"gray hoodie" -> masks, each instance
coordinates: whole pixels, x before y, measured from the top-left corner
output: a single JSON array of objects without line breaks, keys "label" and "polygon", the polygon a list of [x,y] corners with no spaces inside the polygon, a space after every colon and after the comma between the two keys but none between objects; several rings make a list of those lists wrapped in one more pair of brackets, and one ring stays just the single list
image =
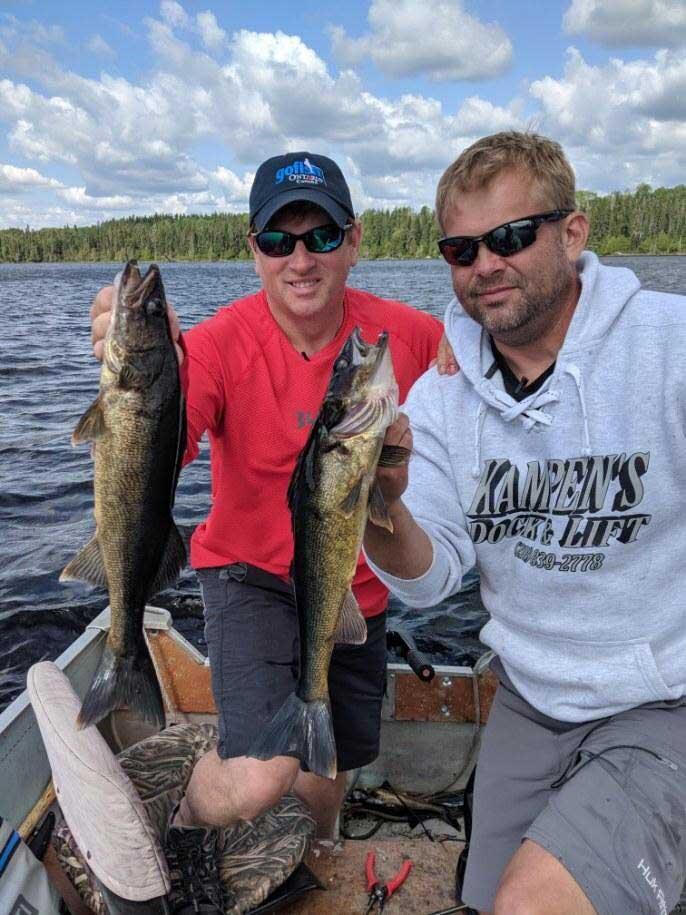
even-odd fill
[{"label": "gray hoodie", "polygon": [[447,308],[445,329],[461,368],[455,377],[440,376],[433,368],[416,382],[405,405],[413,429],[414,450],[405,504],[433,541],[433,564],[421,578],[403,581],[369,565],[399,598],[411,606],[431,606],[459,589],[464,572],[475,565],[480,573],[482,599],[491,616],[480,638],[497,653],[514,685],[539,711],[563,721],[578,722],[604,717],[643,703],[681,697],[686,691],[686,297],[643,290],[631,270],[604,266],[588,251],[579,259],[582,293],[552,374],[538,390],[519,403],[505,392],[500,371],[491,372],[494,360],[487,335],[454,299]]}]

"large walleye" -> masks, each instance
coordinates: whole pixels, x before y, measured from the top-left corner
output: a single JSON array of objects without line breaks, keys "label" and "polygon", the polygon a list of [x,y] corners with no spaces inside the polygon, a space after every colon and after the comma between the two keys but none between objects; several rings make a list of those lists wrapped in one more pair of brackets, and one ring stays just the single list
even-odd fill
[{"label": "large walleye", "polygon": [[392,530],[392,526],[374,479],[386,429],[397,415],[398,389],[393,371],[387,332],[380,335],[376,345],[364,343],[356,327],[338,355],[321,410],[298,460],[288,491],[294,537],[293,581],[298,615],[300,640],[300,672],[297,686],[248,755],[261,759],[295,753],[311,772],[333,778],[336,774],[336,749],[333,734],[327,681],[330,658],[335,643],[363,644],[366,638],[366,624],[350,587],[355,573],[367,518]]},{"label": "large walleye", "polygon": [[175,350],[169,330],[165,294],[158,266],[152,264],[142,279],[135,262],[128,262],[116,284],[112,317],[105,341],[99,395],[78,422],[71,442],[93,441],[95,468],[94,488],[96,531],[91,541],[65,568],[59,580],[82,580],[108,589],[111,612],[111,626],[102,657],[78,716],[81,728],[97,722],[111,711],[125,705],[161,727],[164,723],[164,709],[160,689],[143,633],[144,608],[148,597],[172,583],[186,562],[186,550],[171,513],[185,442],[185,414]]}]

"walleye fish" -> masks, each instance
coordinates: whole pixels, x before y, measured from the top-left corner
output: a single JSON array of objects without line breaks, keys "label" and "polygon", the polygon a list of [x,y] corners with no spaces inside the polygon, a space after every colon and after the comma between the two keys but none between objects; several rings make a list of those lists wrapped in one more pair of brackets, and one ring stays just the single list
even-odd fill
[{"label": "walleye fish", "polygon": [[[381,334],[376,345],[365,343],[356,327],[338,355],[323,405],[294,470],[288,492],[294,538],[293,579],[300,633],[300,673],[295,692],[290,696],[248,754],[261,760],[294,752],[312,772],[332,778],[336,776],[336,750],[332,726],[327,678],[334,643],[364,644],[367,635],[366,624],[351,589],[367,519],[393,530],[381,493],[374,481],[386,429],[397,416],[398,393],[386,332]],[[388,463],[407,458],[407,449],[393,448]]]},{"label": "walleye fish", "polygon": [[144,607],[149,597],[173,582],[186,562],[186,549],[171,514],[185,443],[185,409],[181,391],[177,359],[168,324],[165,294],[158,266],[152,264],[142,278],[135,262],[128,262],[116,284],[111,323],[106,336],[98,397],[78,421],[71,443],[93,441],[96,535],[64,569],[59,580],[81,580],[107,588],[111,610],[111,626],[100,663],[82,705],[78,720],[81,727],[94,724],[118,707],[127,706],[160,727],[164,726],[164,708],[160,690],[143,632]]}]

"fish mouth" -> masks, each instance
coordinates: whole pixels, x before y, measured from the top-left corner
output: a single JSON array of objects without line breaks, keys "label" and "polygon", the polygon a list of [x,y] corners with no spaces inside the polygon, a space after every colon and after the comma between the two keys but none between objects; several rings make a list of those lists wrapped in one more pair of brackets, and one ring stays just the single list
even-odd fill
[{"label": "fish mouth", "polygon": [[388,345],[389,335],[385,330],[380,333],[376,343],[366,343],[362,337],[360,329],[357,325],[352,332],[346,344],[350,364],[354,369],[364,367],[367,383],[372,390],[393,384],[395,380],[390,352]]},{"label": "fish mouth", "polygon": [[387,350],[388,340],[389,335],[387,331],[382,331],[379,335],[376,344],[370,343],[366,343],[362,337],[359,325],[353,329],[348,341],[351,348],[351,364],[357,366],[362,365],[369,362],[370,357],[374,352],[376,355],[376,363],[375,368],[380,364]]},{"label": "fish mouth", "polygon": [[397,417],[398,388],[394,373],[390,350],[388,346],[389,335],[387,331],[383,331],[375,344],[364,342],[359,327],[355,327],[349,338],[343,351],[350,364],[353,374],[359,374],[364,379],[361,385],[348,401],[345,417],[330,431],[338,438],[347,438],[361,433],[375,425],[386,426]]},{"label": "fish mouth", "polygon": [[127,309],[138,310],[145,308],[148,312],[162,313],[165,309],[164,290],[158,264],[151,264],[142,277],[136,261],[128,261],[115,283],[117,290],[117,298],[118,304]]}]

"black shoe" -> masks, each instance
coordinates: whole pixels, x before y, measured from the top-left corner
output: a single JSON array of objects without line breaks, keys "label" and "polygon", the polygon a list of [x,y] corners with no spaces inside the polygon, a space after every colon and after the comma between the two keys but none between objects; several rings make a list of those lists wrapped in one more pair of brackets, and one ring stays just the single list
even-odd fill
[{"label": "black shoe", "polygon": [[172,915],[224,915],[223,892],[217,865],[217,844],[219,833],[217,829],[198,827],[181,827],[169,826],[164,849],[170,873],[171,883],[169,902]]}]

